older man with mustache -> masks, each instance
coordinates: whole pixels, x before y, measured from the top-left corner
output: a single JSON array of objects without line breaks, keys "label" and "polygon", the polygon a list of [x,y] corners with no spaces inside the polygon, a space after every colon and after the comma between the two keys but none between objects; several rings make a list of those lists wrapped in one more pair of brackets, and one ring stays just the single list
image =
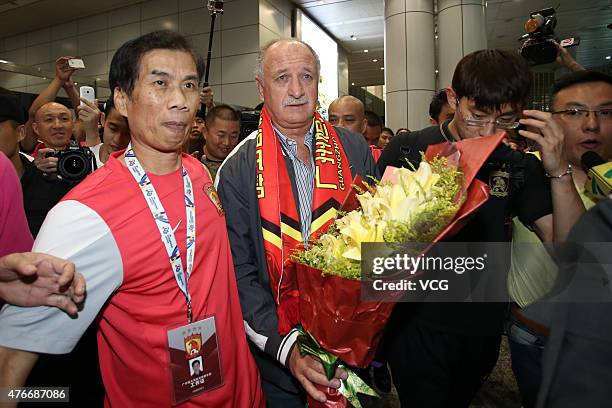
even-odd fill
[{"label": "older man with mustache", "polygon": [[259,367],[268,407],[304,407],[306,393],[320,401],[325,401],[325,395],[316,389],[315,384],[338,388],[346,373],[340,369],[331,381],[327,380],[320,362],[308,356],[303,357],[295,346],[298,333],[297,291],[290,252],[300,244],[306,244],[312,235],[327,228],[332,218],[326,210],[339,207],[349,190],[353,176],[377,176],[377,171],[365,140],[353,136],[345,129],[334,127],[316,112],[320,63],[315,51],[305,43],[292,39],[280,39],[262,48],[256,71],[256,80],[260,96],[264,103],[259,128],[236,147],[220,167],[216,180],[220,197],[224,207],[244,320],[252,351]]}]

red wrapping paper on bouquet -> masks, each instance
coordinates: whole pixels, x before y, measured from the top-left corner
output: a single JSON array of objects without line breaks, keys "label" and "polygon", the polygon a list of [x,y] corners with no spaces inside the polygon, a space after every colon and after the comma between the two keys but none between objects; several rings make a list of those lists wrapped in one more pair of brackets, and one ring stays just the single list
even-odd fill
[{"label": "red wrapping paper on bouquet", "polygon": [[[339,276],[323,274],[319,269],[296,263],[296,274],[299,291],[300,320],[304,330],[312,335],[324,349],[337,357],[349,366],[366,368],[373,359],[387,322],[395,304],[391,302],[375,301],[361,302],[361,281],[348,279]],[[489,197],[488,185],[475,178],[483,164],[505,136],[505,131],[491,136],[430,146],[425,154],[429,161],[437,155],[450,156],[456,152],[460,152],[459,165],[464,174],[467,191],[466,200],[451,223],[447,227],[433,242],[437,242],[456,233],[466,223],[469,218]],[[321,404],[309,398],[309,407],[347,407],[351,404],[336,390],[317,386],[328,395],[328,403]],[[356,200],[353,193],[349,195],[345,203],[345,212],[354,209]],[[354,184],[361,185],[361,180],[356,179]]]},{"label": "red wrapping paper on bouquet", "polygon": [[[365,368],[371,363],[377,346],[382,336],[382,331],[393,308],[394,303],[374,302],[361,302],[360,297],[361,281],[348,279],[333,275],[323,275],[321,271],[306,265],[296,263],[295,269],[300,296],[299,303],[301,326],[319,341],[322,347],[336,356],[349,366]],[[344,212],[349,212],[360,207],[356,195],[372,188],[358,174],[353,181],[352,187],[344,201],[340,210]],[[347,339],[354,337],[355,329],[360,335],[352,342],[346,342]]]},{"label": "red wrapping paper on bouquet", "polygon": [[[296,272],[300,296],[300,314],[303,329],[314,337],[320,346],[350,366],[363,368],[368,367],[372,360],[383,334],[383,330],[395,304],[388,302],[362,302],[360,294],[361,281],[348,279],[333,275],[323,275],[321,271],[315,268],[301,264],[296,264]],[[344,408],[352,405],[338,390],[315,384],[318,389],[327,395],[327,403],[319,403],[308,396],[308,407],[313,408],[321,407],[332,408]]]},{"label": "red wrapping paper on bouquet", "polygon": [[305,265],[297,264],[296,269],[297,277],[300,294],[300,312],[302,327],[316,339],[321,346],[350,366],[363,368],[368,367],[372,360],[386,323],[394,307],[394,303],[384,302],[362,302],[360,294],[361,281],[348,279],[333,275],[323,275],[320,270]]}]

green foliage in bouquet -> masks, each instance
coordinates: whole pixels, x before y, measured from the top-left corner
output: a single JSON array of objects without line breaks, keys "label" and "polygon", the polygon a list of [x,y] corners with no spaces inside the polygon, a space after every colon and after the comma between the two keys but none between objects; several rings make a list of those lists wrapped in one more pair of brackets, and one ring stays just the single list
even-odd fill
[{"label": "green foliage in bouquet", "polygon": [[450,223],[463,203],[465,183],[462,171],[454,163],[450,163],[447,158],[437,157],[429,163],[424,158],[416,171],[404,168],[394,169],[394,182],[384,181],[377,183],[375,191],[367,191],[357,195],[361,207],[348,213],[339,215],[328,231],[316,241],[310,243],[307,249],[296,251],[293,256],[297,262],[322,270],[326,274],[338,275],[348,279],[361,279],[361,244],[365,242],[386,242],[391,243],[414,242],[432,242]]}]

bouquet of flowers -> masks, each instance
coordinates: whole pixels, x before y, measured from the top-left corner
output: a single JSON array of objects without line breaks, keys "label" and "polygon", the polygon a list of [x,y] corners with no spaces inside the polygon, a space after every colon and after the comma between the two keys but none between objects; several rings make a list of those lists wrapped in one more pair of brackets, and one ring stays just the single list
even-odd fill
[{"label": "bouquet of flowers", "polygon": [[[393,302],[361,301],[361,244],[367,242],[435,242],[458,231],[468,216],[488,199],[488,187],[475,178],[477,171],[501,140],[503,135],[431,146],[417,169],[387,168],[382,180],[372,187],[357,179],[353,184],[355,191],[347,199],[341,211],[328,232],[311,241],[308,248],[298,251],[294,255],[299,293],[301,332],[298,342],[302,354],[310,354],[320,359],[330,380],[338,366],[367,367],[372,361],[385,326],[394,306]],[[350,405],[360,408],[357,392],[372,395],[377,394],[349,370],[349,378],[343,382],[339,390],[320,387],[328,396],[328,403],[322,404],[309,398],[309,406],[345,407]]]}]

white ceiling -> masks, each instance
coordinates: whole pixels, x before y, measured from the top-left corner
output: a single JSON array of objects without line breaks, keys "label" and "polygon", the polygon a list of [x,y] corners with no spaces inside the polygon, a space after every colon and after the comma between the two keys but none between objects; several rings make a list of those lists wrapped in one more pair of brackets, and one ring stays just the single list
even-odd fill
[{"label": "white ceiling", "polygon": [[[599,67],[612,61],[605,61],[605,56],[612,55],[612,30],[605,27],[612,22],[612,0],[488,0],[486,9],[488,46],[499,48],[519,48],[518,38],[524,34],[524,23],[528,19],[530,12],[549,7],[556,8],[558,23],[555,32],[559,38],[580,37],[582,43],[576,48],[578,62],[587,67]],[[384,24],[384,11],[383,0],[293,0],[329,31],[349,53],[349,81],[359,85],[375,85],[384,83],[384,75],[380,68],[383,64]],[[358,40],[351,40],[350,35],[355,35]],[[364,48],[370,50],[367,54],[363,52]],[[373,58],[379,61],[372,62]]]},{"label": "white ceiling", "polygon": [[[349,60],[349,82],[354,83],[358,86],[384,84],[384,72],[380,68],[384,66],[384,11],[383,0],[292,0],[301,7],[337,39],[340,45],[348,52]],[[356,36],[356,40],[351,39],[351,35]],[[365,48],[369,51],[364,53]],[[378,62],[373,62],[374,58]]]},{"label": "white ceiling", "polygon": [[[487,5],[487,30],[489,47],[515,48],[519,46],[518,38],[523,34],[523,25],[530,12],[551,6],[556,8],[558,23],[555,34],[561,38],[576,36],[581,38],[581,44],[577,49],[577,61],[588,67],[598,67],[611,62],[604,59],[608,55],[612,55],[612,30],[605,27],[612,22],[612,0],[488,0]],[[336,38],[349,55],[349,81],[361,86],[383,84],[385,74],[381,69],[384,64],[384,11],[383,0],[292,0]],[[78,18],[99,13],[138,2],[143,0],[84,0],[80,1],[62,0],[0,0],[0,38],[63,23]],[[358,38],[352,41],[351,34]],[[364,48],[370,52],[364,54]]]}]

